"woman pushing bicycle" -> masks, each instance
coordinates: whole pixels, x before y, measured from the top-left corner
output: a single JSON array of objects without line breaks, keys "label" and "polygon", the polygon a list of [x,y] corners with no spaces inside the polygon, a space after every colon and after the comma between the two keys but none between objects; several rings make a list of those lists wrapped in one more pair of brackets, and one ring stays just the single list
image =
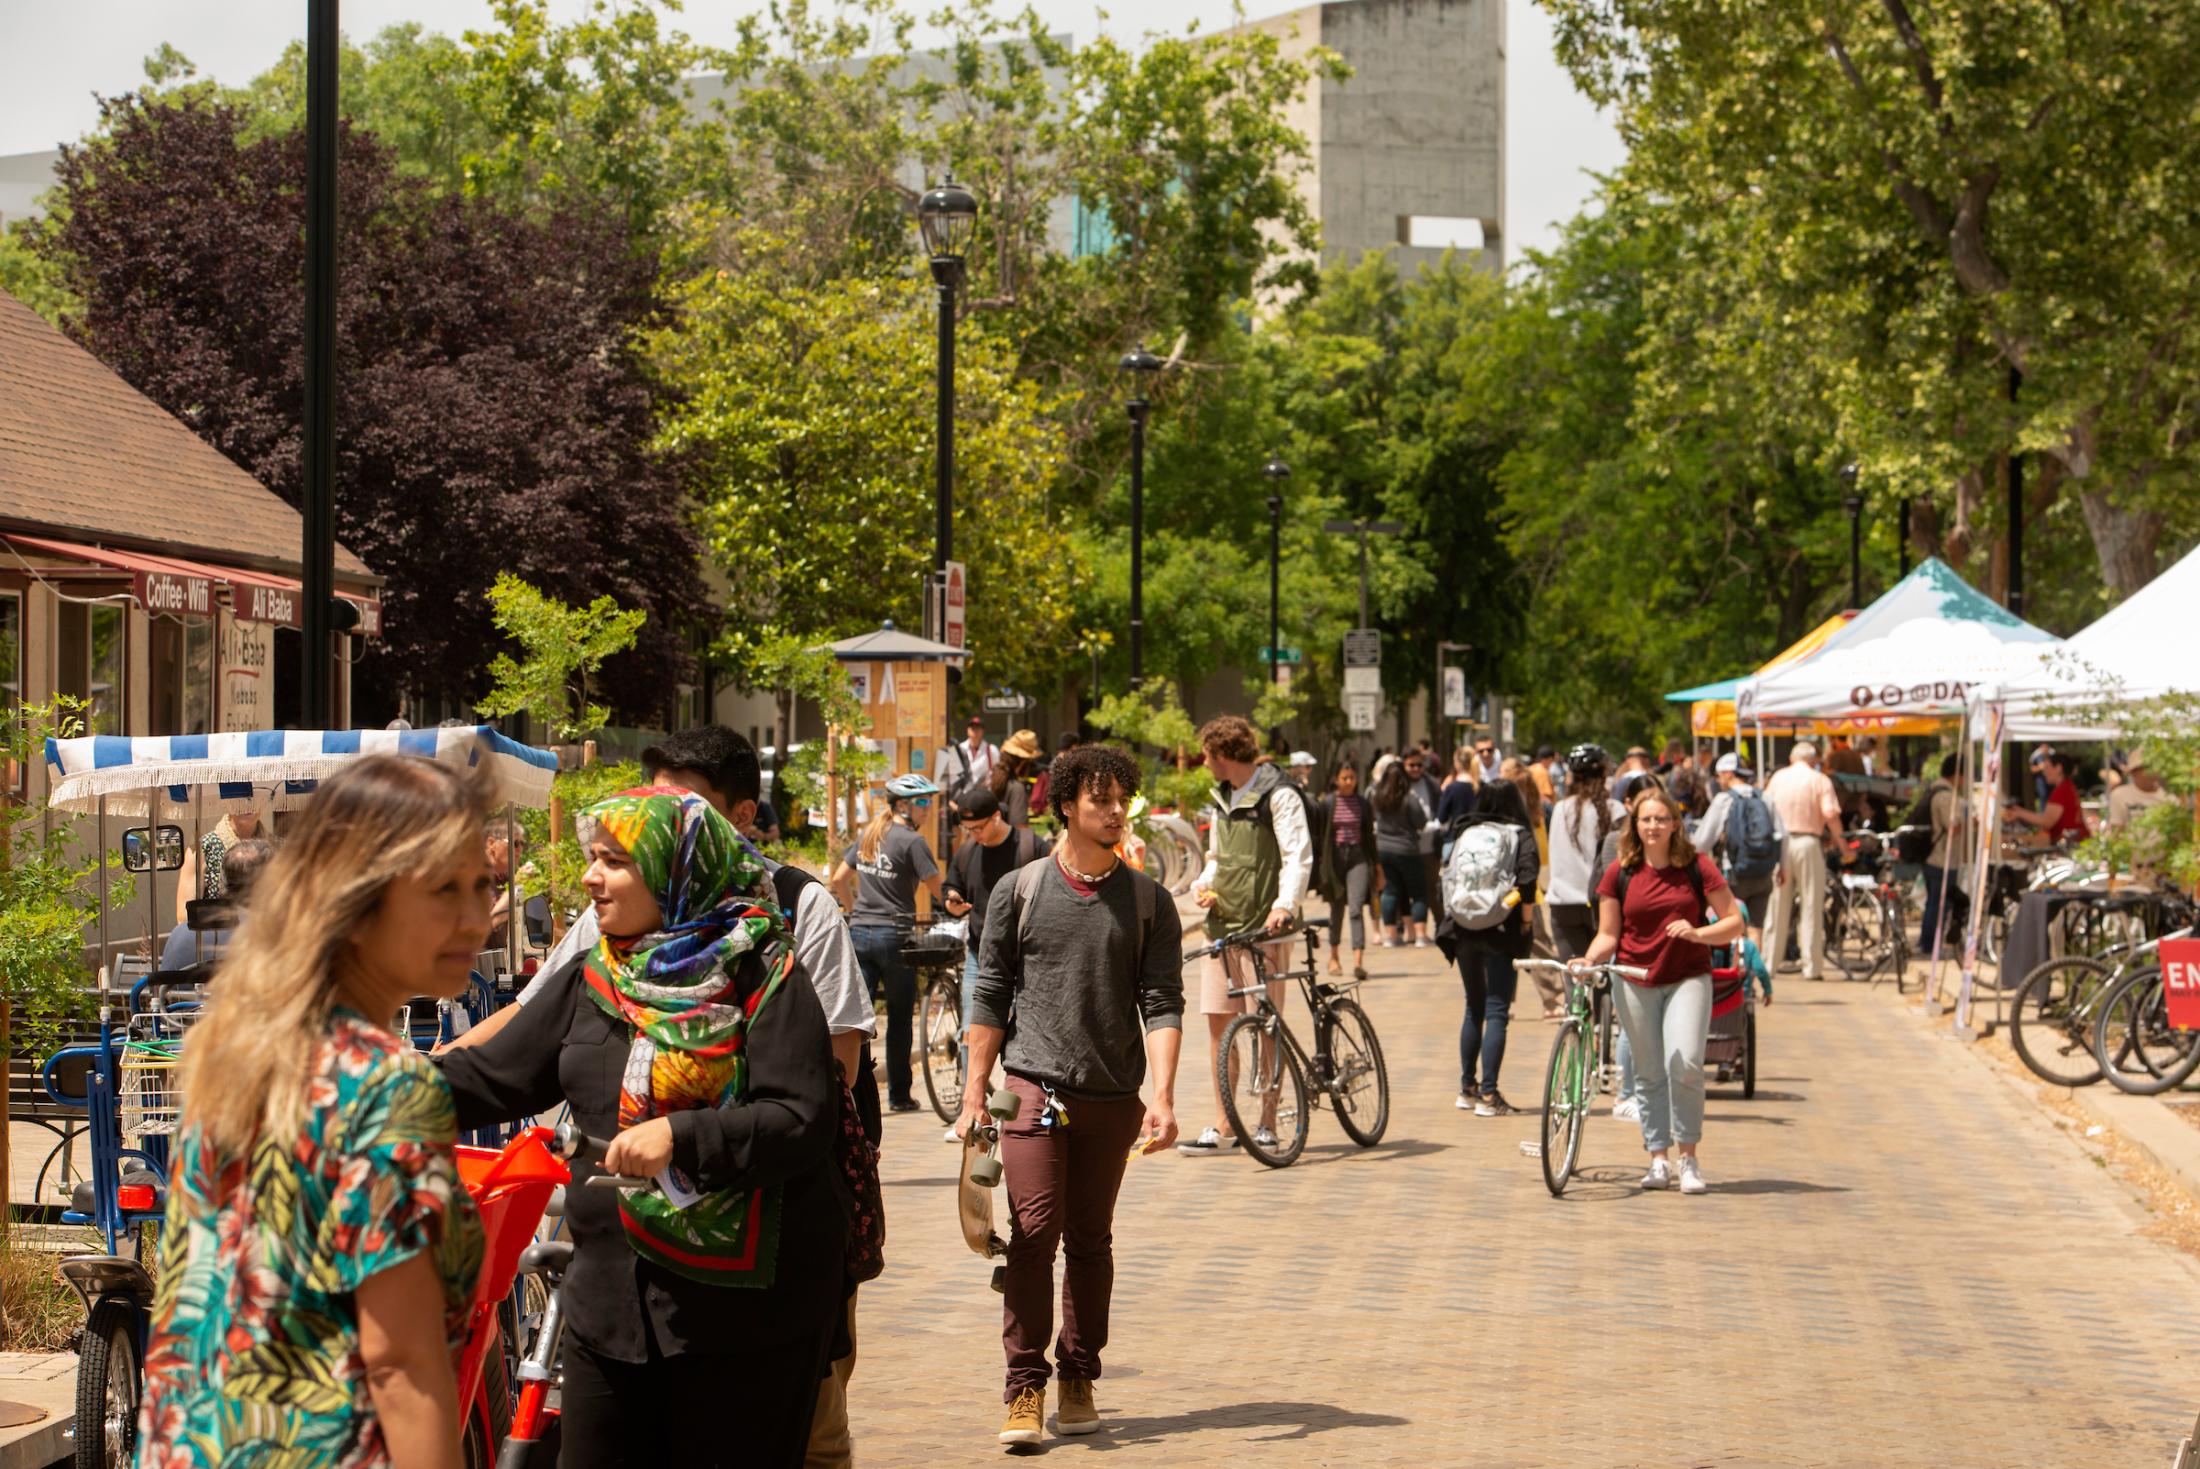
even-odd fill
[{"label": "woman pushing bicycle", "polygon": [[1693,849],[1678,804],[1655,786],[1635,795],[1623,827],[1618,858],[1598,882],[1599,930],[1577,968],[1615,962],[1647,971],[1614,987],[1617,1010],[1634,1056],[1644,1146],[1652,1158],[1641,1187],[1664,1190],[1675,1181],[1670,1151],[1679,1148],[1678,1186],[1684,1194],[1707,1190],[1697,1155],[1703,1125],[1705,1092],[1704,1058],[1713,999],[1710,947],[1729,943],[1743,931],[1744,915],[1716,865]]}]

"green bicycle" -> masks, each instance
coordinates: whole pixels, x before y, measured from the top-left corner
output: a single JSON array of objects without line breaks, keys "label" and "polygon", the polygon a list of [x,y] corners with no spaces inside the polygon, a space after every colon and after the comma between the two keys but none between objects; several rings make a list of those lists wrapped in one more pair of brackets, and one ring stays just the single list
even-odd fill
[{"label": "green bicycle", "polygon": [[1561,1196],[1577,1165],[1584,1128],[1598,1094],[1611,1089],[1614,1079],[1614,1016],[1610,988],[1613,978],[1641,980],[1648,976],[1644,969],[1606,964],[1579,969],[1557,961],[1525,960],[1516,963],[1516,970],[1555,974],[1565,979],[1567,1013],[1553,1046],[1546,1074],[1540,1155],[1544,1181],[1553,1197]]}]

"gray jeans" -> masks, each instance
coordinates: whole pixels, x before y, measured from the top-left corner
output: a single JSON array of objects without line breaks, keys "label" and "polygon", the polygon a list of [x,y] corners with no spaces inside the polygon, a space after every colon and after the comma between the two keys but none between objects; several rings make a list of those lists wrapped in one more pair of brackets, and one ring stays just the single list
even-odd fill
[{"label": "gray jeans", "polygon": [[1373,875],[1377,869],[1374,863],[1362,859],[1344,874],[1345,898],[1341,911],[1338,904],[1331,903],[1331,943],[1341,947],[1345,936],[1345,916],[1349,915],[1350,947],[1359,951],[1365,948],[1365,913],[1370,904]]},{"label": "gray jeans", "polygon": [[1630,1043],[1635,1068],[1645,1150],[1651,1154],[1701,1141],[1706,1089],[1704,1061],[1713,990],[1709,974],[1655,987],[1620,981],[1614,985],[1620,1022]]}]

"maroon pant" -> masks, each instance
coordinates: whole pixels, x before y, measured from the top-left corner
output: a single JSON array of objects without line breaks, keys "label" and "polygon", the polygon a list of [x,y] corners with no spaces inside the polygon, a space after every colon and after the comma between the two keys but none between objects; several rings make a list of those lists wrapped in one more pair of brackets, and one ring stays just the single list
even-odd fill
[{"label": "maroon pant", "polygon": [[1112,1216],[1129,1149],[1139,1134],[1145,1106],[1135,1097],[1115,1101],[1067,1100],[1068,1124],[1042,1125],[1047,1108],[1042,1087],[1011,1075],[1006,1084],[1023,1099],[1018,1118],[1003,1128],[1001,1148],[1012,1221],[1006,1257],[1003,1342],[1008,1372],[1004,1403],[1026,1388],[1044,1388],[1050,1375],[1045,1342],[1052,1328],[1054,1261],[1058,1243],[1065,1259],[1060,1332],[1055,1344],[1055,1361],[1063,1376],[1091,1381],[1101,1377],[1100,1354],[1106,1344],[1113,1276]]}]

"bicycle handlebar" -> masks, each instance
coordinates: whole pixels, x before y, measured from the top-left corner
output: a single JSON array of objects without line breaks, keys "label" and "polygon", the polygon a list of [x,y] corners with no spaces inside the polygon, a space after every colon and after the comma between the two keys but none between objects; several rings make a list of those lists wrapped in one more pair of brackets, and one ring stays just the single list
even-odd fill
[{"label": "bicycle handlebar", "polygon": [[1186,958],[1215,956],[1230,948],[1242,948],[1287,941],[1312,930],[1330,928],[1330,919],[1307,916],[1272,933],[1264,927],[1256,927],[1225,935],[1188,952]]},{"label": "bicycle handlebar", "polygon": [[1585,973],[1611,975],[1637,982],[1646,982],[1650,972],[1645,968],[1607,963],[1592,965],[1582,964],[1578,968],[1572,963],[1559,961],[1530,959],[1515,961],[1515,969],[1532,970],[1570,975]]}]

